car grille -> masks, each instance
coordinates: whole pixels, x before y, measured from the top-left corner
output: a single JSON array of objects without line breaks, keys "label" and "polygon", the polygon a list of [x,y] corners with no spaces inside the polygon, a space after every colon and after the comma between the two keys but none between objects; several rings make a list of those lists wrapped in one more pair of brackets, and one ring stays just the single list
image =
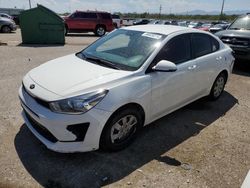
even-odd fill
[{"label": "car grille", "polygon": [[51,142],[55,143],[56,142],[58,141],[57,138],[44,127],[39,123],[35,120],[24,110],[26,116],[28,120],[32,126],[38,133]]},{"label": "car grille", "polygon": [[49,103],[45,101],[31,95],[26,89],[24,85],[23,86],[23,90],[28,96],[32,98],[39,104],[44,107],[48,109],[50,109],[49,104]]},{"label": "car grille", "polygon": [[224,43],[234,45],[248,47],[250,46],[250,39],[238,37],[225,37],[227,36],[221,38],[221,39]]}]

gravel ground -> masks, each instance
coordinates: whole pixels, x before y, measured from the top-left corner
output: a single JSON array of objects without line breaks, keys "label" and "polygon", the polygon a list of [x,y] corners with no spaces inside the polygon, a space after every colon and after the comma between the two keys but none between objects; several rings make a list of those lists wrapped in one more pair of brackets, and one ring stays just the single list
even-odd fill
[{"label": "gravel ground", "polygon": [[17,94],[23,76],[31,69],[51,59],[78,51],[88,44],[97,39],[91,35],[74,35],[67,37],[65,46],[33,46],[21,45],[20,30],[15,33],[9,34],[0,34],[0,41],[8,44],[0,47],[0,148],[0,187],[54,187],[58,188],[73,187],[98,187],[102,186],[113,187],[190,187],[235,188],[240,187],[250,167],[250,92],[250,65],[245,62],[238,62],[233,74],[230,79],[221,98],[215,102],[209,102],[203,99],[189,105],[153,123],[142,130],[137,139],[131,146],[124,150],[116,153],[107,153],[99,151],[86,153],[62,154],[50,151],[35,138],[26,127],[20,115],[21,109]]}]

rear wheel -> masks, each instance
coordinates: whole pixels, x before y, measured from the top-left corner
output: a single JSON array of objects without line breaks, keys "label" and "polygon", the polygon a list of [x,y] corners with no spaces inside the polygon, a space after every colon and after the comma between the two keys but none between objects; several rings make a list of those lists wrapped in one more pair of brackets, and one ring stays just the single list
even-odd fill
[{"label": "rear wheel", "polygon": [[1,30],[3,33],[10,33],[11,32],[11,28],[8,26],[3,26]]},{"label": "rear wheel", "polygon": [[95,32],[96,35],[99,36],[103,36],[106,32],[106,30],[104,26],[97,26]]},{"label": "rear wheel", "polygon": [[110,120],[106,124],[102,133],[100,144],[101,149],[107,150],[110,151],[115,151],[120,150],[126,147],[133,141],[137,134],[138,130],[142,125],[142,117],[140,113],[135,109],[130,108],[120,111],[112,116]]},{"label": "rear wheel", "polygon": [[65,28],[64,33],[65,31],[65,36],[67,36],[68,32],[68,28],[66,24]]},{"label": "rear wheel", "polygon": [[210,95],[209,96],[211,100],[217,100],[221,95],[223,93],[227,78],[226,80],[226,76],[225,73],[220,73],[216,79],[214,83],[210,92]]}]

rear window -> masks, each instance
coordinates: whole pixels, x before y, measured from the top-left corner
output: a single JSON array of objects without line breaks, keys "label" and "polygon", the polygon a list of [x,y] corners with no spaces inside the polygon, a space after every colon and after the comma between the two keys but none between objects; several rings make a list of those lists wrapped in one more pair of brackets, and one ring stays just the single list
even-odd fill
[{"label": "rear window", "polygon": [[220,46],[219,42],[215,39],[216,38],[210,37],[212,46],[212,52],[218,51],[220,47]]},{"label": "rear window", "polygon": [[102,19],[111,19],[111,15],[108,13],[101,13],[99,14]]},{"label": "rear window", "polygon": [[212,49],[210,40],[210,36],[209,36],[205,34],[193,34],[192,39],[192,44],[193,54],[195,58],[203,56],[212,52]]}]

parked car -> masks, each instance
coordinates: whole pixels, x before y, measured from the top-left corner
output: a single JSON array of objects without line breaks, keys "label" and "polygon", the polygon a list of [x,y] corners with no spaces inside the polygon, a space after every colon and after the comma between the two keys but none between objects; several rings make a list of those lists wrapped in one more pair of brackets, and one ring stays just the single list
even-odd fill
[{"label": "parked car", "polygon": [[55,59],[32,70],[24,77],[23,84],[20,88],[19,95],[23,109],[22,115],[27,126],[36,137],[50,149],[60,152],[78,152],[91,151],[100,148],[113,151],[122,149],[129,145],[136,136],[140,128],[202,97],[209,96],[213,101],[220,97],[233,67],[234,59],[230,48],[213,35],[207,32],[176,26],[152,25],[145,25],[141,26],[135,26],[119,29],[99,39],[80,52]]},{"label": "parked car", "polygon": [[250,14],[246,14],[248,15],[244,15],[237,18],[226,30],[215,33],[224,43],[228,45],[234,50],[236,59],[250,60]]},{"label": "parked car", "polygon": [[198,29],[204,31],[209,31],[209,30],[213,25],[210,23],[206,23],[197,28]]},{"label": "parked car", "polygon": [[11,31],[15,31],[17,28],[15,22],[11,19],[0,17],[0,31],[3,33],[10,33]]},{"label": "parked car", "polygon": [[0,13],[0,17],[4,18],[13,19],[13,17],[5,13]]},{"label": "parked car", "polygon": [[180,21],[179,20],[178,25],[184,27],[188,27],[189,23],[190,22],[184,21]]},{"label": "parked car", "polygon": [[227,29],[227,27],[231,24],[217,24],[215,25],[210,28],[209,27],[209,32],[213,33],[213,34],[220,31]]},{"label": "parked car", "polygon": [[158,22],[158,24],[165,25],[177,25],[179,24],[175,21],[163,20],[162,20]]},{"label": "parked car", "polygon": [[19,15],[15,14],[17,15],[12,15],[12,19],[13,19],[16,25],[19,25],[20,21],[19,20]]},{"label": "parked car", "polygon": [[120,28],[122,24],[122,21],[119,15],[113,14],[112,15],[112,20],[115,28]]},{"label": "parked car", "polygon": [[187,26],[190,28],[198,28],[202,26],[204,24],[201,22],[189,22],[191,23]]},{"label": "parked car", "polygon": [[64,17],[65,21],[65,28],[66,34],[72,32],[78,33],[85,32],[93,32],[98,36],[102,36],[107,32],[111,32],[114,28],[112,19],[110,13],[97,11],[77,11],[66,17]]},{"label": "parked car", "polygon": [[152,20],[147,24],[159,24],[161,21],[162,20]]},{"label": "parked car", "polygon": [[133,23],[133,25],[144,25],[149,23],[151,21],[147,19],[137,19],[139,20],[135,20]]},{"label": "parked car", "polygon": [[135,20],[135,19],[128,18],[124,18],[122,21],[122,25],[125,26],[132,26]]}]

